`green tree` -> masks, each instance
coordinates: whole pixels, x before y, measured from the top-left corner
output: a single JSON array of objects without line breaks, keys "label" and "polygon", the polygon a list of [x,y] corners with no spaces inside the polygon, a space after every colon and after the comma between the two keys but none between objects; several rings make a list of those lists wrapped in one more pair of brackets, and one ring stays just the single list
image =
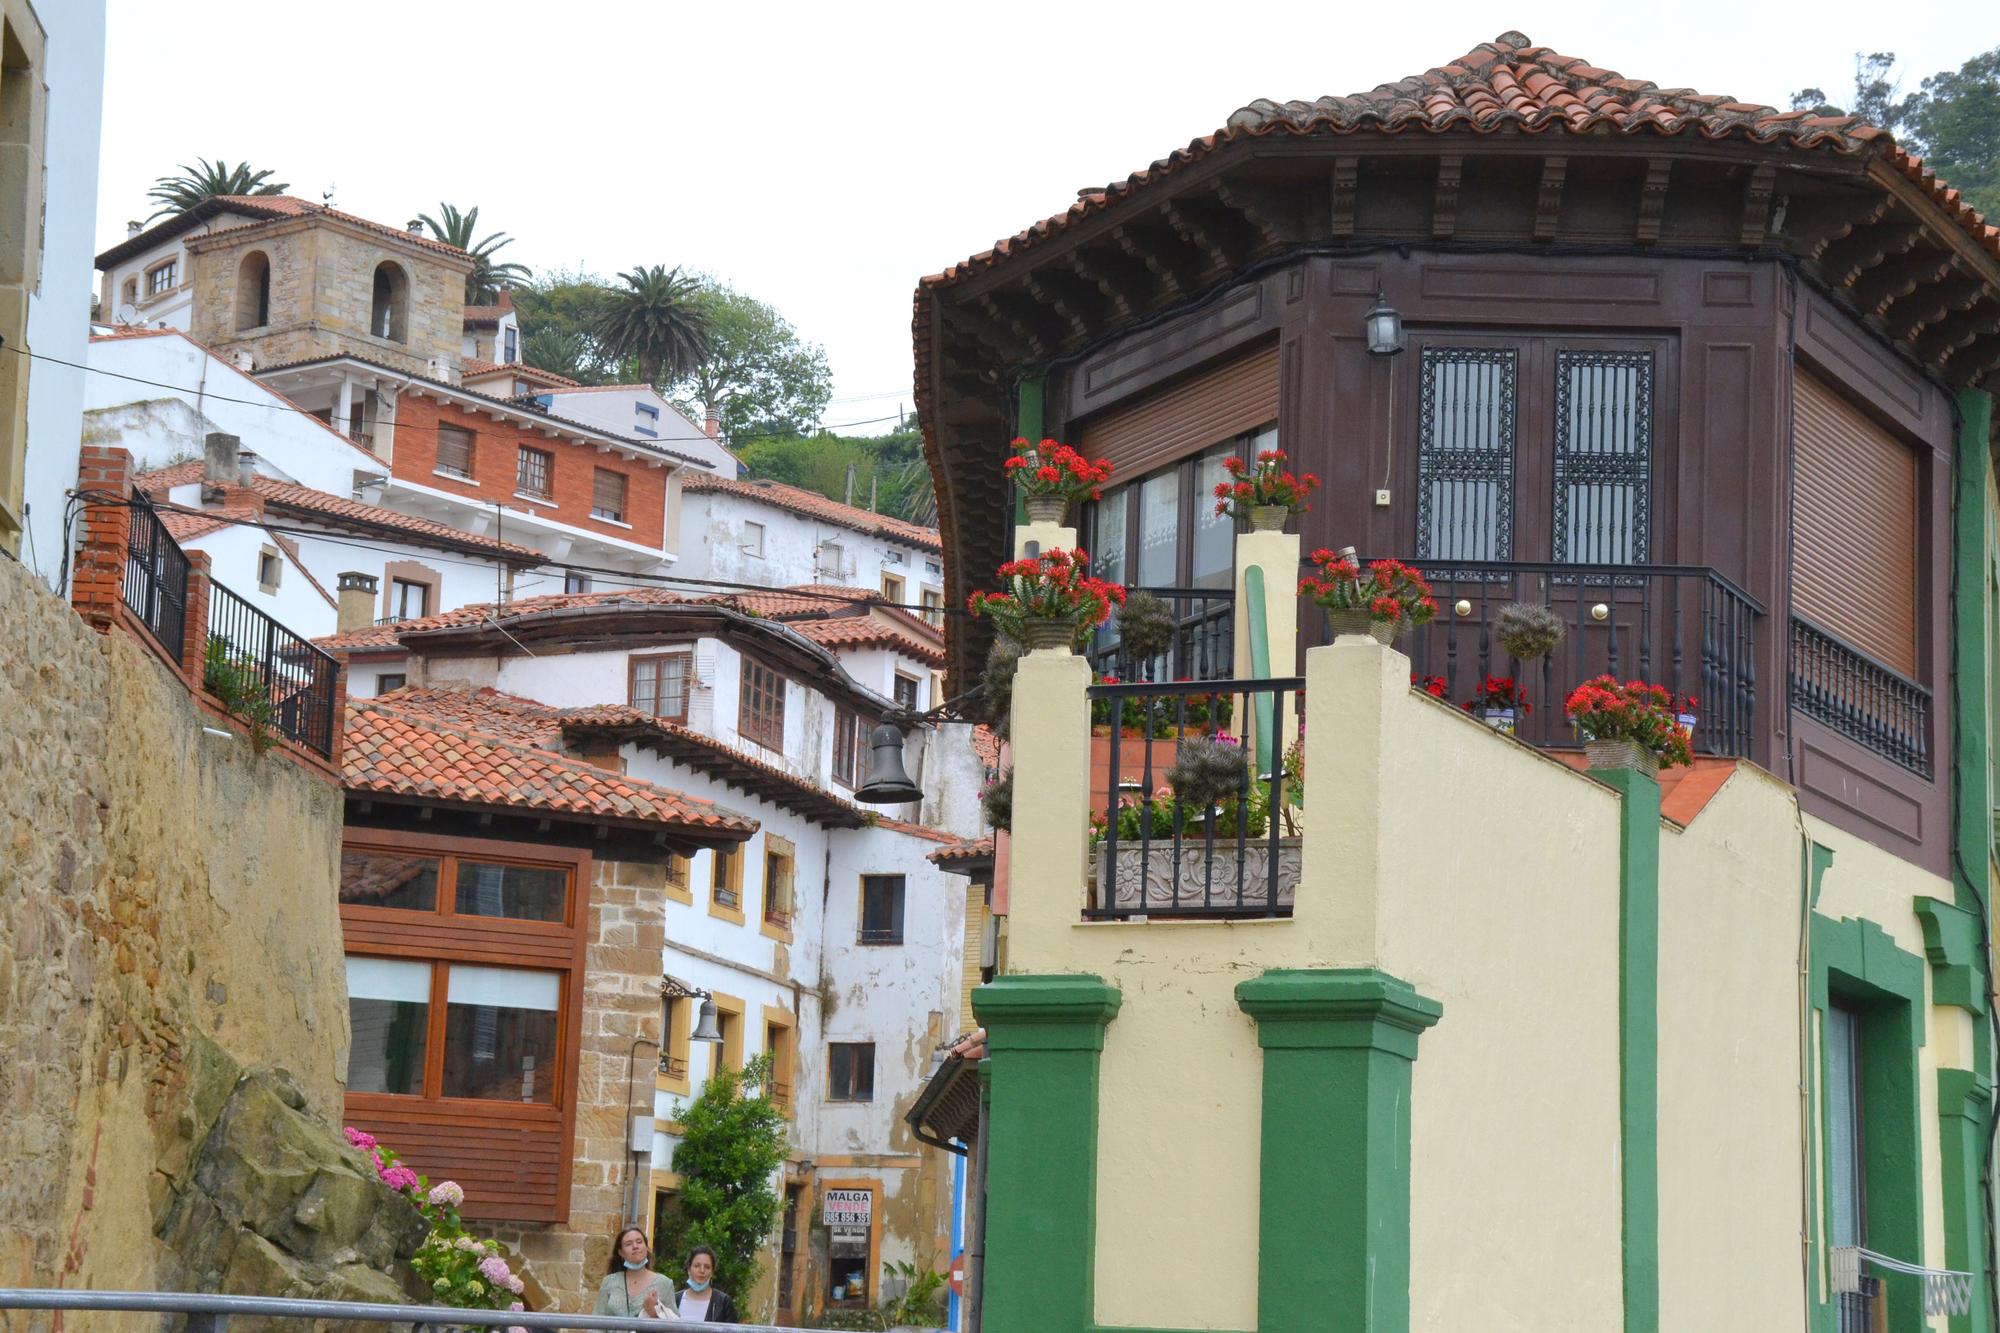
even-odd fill
[{"label": "green tree", "polygon": [[476,266],[466,277],[465,300],[467,304],[489,304],[496,301],[502,286],[525,280],[531,276],[531,269],[518,263],[494,261],[495,252],[511,243],[512,238],[503,232],[495,232],[474,241],[479,210],[476,206],[462,213],[455,206],[440,202],[437,216],[419,213],[418,218],[438,240],[468,252]]},{"label": "green tree", "polygon": [[184,212],[213,197],[256,195],[282,195],[289,187],[288,183],[270,181],[273,170],[253,168],[248,162],[232,165],[219,158],[213,161],[198,157],[196,166],[180,165],[180,175],[158,177],[146,198],[161,205],[146,221]]},{"label": "green tree", "polygon": [[848,469],[853,468],[852,504],[926,526],[936,524],[936,504],[930,471],[922,452],[921,436],[913,429],[875,437],[824,434],[753,439],[735,450],[753,476],[785,482],[839,501],[848,500]]},{"label": "green tree", "polygon": [[707,348],[690,373],[676,381],[672,394],[696,422],[713,410],[731,439],[754,435],[791,435],[805,432],[819,422],[832,395],[832,378],[823,347],[802,342],[793,326],[772,306],[710,279],[704,284],[700,300],[707,314]]},{"label": "green tree", "polygon": [[694,1245],[707,1244],[717,1254],[715,1285],[744,1301],[763,1269],[758,1254],[776,1222],[781,1203],[771,1177],[786,1159],[787,1120],[768,1095],[773,1059],[768,1052],[753,1059],[740,1071],[718,1067],[681,1116],[682,1135],[673,1157],[673,1170],[682,1178],[678,1209],[666,1217],[654,1247],[660,1263],[680,1279],[686,1254]]},{"label": "green tree", "polygon": [[623,287],[612,287],[604,303],[595,332],[603,349],[616,359],[632,358],[637,361],[641,382],[657,386],[678,381],[689,375],[708,353],[711,315],[702,300],[698,279],[655,264],[619,274]]},{"label": "green tree", "polygon": [[626,377],[626,364],[604,350],[597,333],[610,291],[597,276],[575,270],[554,270],[513,289],[513,300],[523,332],[522,359],[528,364],[592,384],[617,382]]},{"label": "green tree", "polygon": [[[1901,146],[1923,157],[1938,174],[1960,190],[1967,200],[1989,216],[2000,210],[2000,47],[1969,58],[1957,71],[1945,70],[1923,80],[1917,92],[1902,96],[1900,83],[1891,77],[1896,57],[1892,52],[1857,54],[1852,112],[1896,134]],[[1792,95],[1794,110],[1827,106],[1826,94],[1819,88],[1804,88]]]}]

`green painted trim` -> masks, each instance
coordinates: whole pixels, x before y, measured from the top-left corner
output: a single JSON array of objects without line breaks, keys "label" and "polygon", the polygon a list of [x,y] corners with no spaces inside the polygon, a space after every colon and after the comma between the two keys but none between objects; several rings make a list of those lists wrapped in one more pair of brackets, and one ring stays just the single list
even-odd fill
[{"label": "green painted trim", "polygon": [[1099,1063],[1105,1028],[1119,1010],[1120,992],[1094,976],[1004,975],[973,990],[974,1013],[987,1030],[989,1094],[988,1161],[1002,1167],[988,1172],[981,1324],[988,1333],[1039,1333],[1050,1328],[1087,1328],[1094,1318],[1096,1150],[1099,1110]]},{"label": "green painted trim", "polygon": [[1258,1041],[1264,1053],[1260,1131],[1258,1326],[1262,1333],[1336,1329],[1368,1333],[1407,1333],[1409,1325],[1410,1248],[1410,1096],[1419,1034],[1439,1020],[1443,1007],[1395,977],[1371,969],[1272,970],[1236,986],[1237,1003],[1258,1023]]},{"label": "green painted trim", "polygon": [[[1252,564],[1244,572],[1248,638],[1253,679],[1270,679],[1270,653],[1268,625],[1266,619],[1264,571],[1261,566]],[[1277,728],[1275,694],[1256,695],[1257,720],[1256,741],[1257,774],[1269,774],[1275,771],[1273,756],[1273,737]]]},{"label": "green painted trim", "polygon": [[1914,910],[1922,925],[1927,955],[1932,966],[1932,1004],[1957,1005],[1976,1015],[1987,1011],[1987,992],[1981,967],[1979,918],[1975,913],[1926,896],[1915,897]]},{"label": "green painted trim", "polygon": [[1987,501],[1993,400],[1985,391],[1965,390],[1956,396],[1959,424],[1956,442],[1953,552],[1957,615],[1953,630],[1954,782],[1954,836],[1960,871],[1954,877],[1957,906],[1980,913],[1989,895],[1983,878],[1991,856],[1993,805],[1989,784],[1988,689],[1996,664],[1988,661],[1990,637],[1986,618],[1987,554],[1990,544]]},{"label": "green painted trim", "polygon": [[[1806,1243],[1805,1304],[1809,1333],[1835,1333],[1835,1311],[1832,1304],[1818,1300],[1824,1222],[1819,1193],[1819,1173],[1811,1169],[1811,1135],[1801,1149],[1805,1170]],[[1801,835],[1806,855],[1801,867],[1803,900],[1802,927],[1806,934],[1806,968],[1815,967],[1809,924],[1820,895],[1825,873],[1834,864],[1835,851]],[[1810,1006],[1800,1019],[1809,1026],[1800,1035],[1802,1047],[1800,1076],[1805,1088],[1807,1126],[1820,1126],[1819,1095],[1821,1079],[1813,1075],[1811,1057],[1813,1037]]]},{"label": "green painted trim", "polygon": [[[1917,1051],[1926,1043],[1925,959],[1899,948],[1878,924],[1866,919],[1834,919],[1815,913],[1810,924],[1812,1005],[1822,1016],[1833,998],[1859,1012],[1861,1045],[1864,1194],[1868,1248],[1913,1263],[1923,1263],[1923,1184]],[[1883,1274],[1890,1328],[1920,1328],[1922,1296],[1917,1278]],[[1824,1124],[1818,1124],[1822,1171],[1831,1171]],[[1830,1201],[1821,1200],[1821,1235],[1831,1237]],[[1823,1086],[1826,1078],[1826,1053],[1822,1041],[1817,1081]]]},{"label": "green painted trim", "polygon": [[[1015,436],[1034,442],[1044,437],[1045,411],[1045,377],[1038,375],[1026,377],[1017,383],[1016,393]],[[1014,522],[1018,525],[1026,522],[1025,496],[1016,490],[1013,504]]]},{"label": "green painted trim", "polygon": [[1625,1333],[1657,1333],[1660,1323],[1658,1076],[1659,872],[1660,788],[1652,776],[1623,768],[1595,774],[1620,793],[1620,973],[1619,994],[1622,1238],[1622,1265]]},{"label": "green painted trim", "polygon": [[1946,1267],[1977,1274],[1969,1314],[1951,1318],[1950,1333],[1991,1333],[1991,1310],[1985,1295],[1985,1219],[1979,1180],[1987,1141],[1987,1122],[1993,1106],[1993,1081],[1968,1069],[1942,1068],[1937,1071],[1938,1105]]}]

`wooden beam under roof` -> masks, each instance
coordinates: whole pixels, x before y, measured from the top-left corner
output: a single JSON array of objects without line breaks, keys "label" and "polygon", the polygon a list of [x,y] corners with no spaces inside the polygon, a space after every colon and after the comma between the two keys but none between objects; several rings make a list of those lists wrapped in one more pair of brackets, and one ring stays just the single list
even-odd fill
[{"label": "wooden beam under roof", "polygon": [[1952,256],[1947,271],[1936,280],[1892,302],[1883,313],[1887,333],[1899,342],[1913,339],[1925,329],[1955,313],[1968,309],[1978,301],[1986,287],[1979,279],[1966,271],[1962,260]]},{"label": "wooden beam under roof", "polygon": [[1445,154],[1438,158],[1433,198],[1431,232],[1434,239],[1447,240],[1455,236],[1458,199],[1464,163],[1463,155]]},{"label": "wooden beam under roof", "polygon": [[1664,215],[1674,159],[1664,156],[1648,158],[1639,196],[1635,238],[1639,244],[1652,244],[1658,242]]},{"label": "wooden beam under roof", "polygon": [[1921,245],[1905,255],[1890,257],[1861,274],[1852,285],[1851,290],[1856,309],[1865,316],[1881,316],[1898,300],[1945,276],[1955,262],[1951,253]]},{"label": "wooden beam under roof", "polygon": [[1922,239],[1924,229],[1915,222],[1895,217],[1858,229],[1827,247],[1820,260],[1821,273],[1826,282],[1835,289],[1849,287],[1864,273],[1893,257],[1907,253]]},{"label": "wooden beam under roof", "polygon": [[1256,182],[1225,178],[1217,182],[1214,194],[1223,205],[1236,211],[1258,236],[1253,251],[1260,253],[1292,246],[1307,240],[1308,228],[1299,192]]},{"label": "wooden beam under roof", "polygon": [[1151,229],[1142,230],[1134,226],[1122,224],[1111,229],[1109,234],[1119,249],[1129,257],[1138,262],[1152,275],[1161,299],[1168,300],[1188,293],[1179,266],[1173,263],[1153,238],[1156,233]]},{"label": "wooden beam under roof", "polygon": [[1352,237],[1356,228],[1356,207],[1359,177],[1359,158],[1352,156],[1340,156],[1335,158],[1331,175],[1330,229],[1333,237]]},{"label": "wooden beam under roof", "polygon": [[1776,169],[1774,164],[1767,161],[1754,168],[1749,174],[1745,182],[1738,243],[1745,248],[1755,248],[1763,244],[1768,234],[1775,189]]},{"label": "wooden beam under roof", "polygon": [[1887,199],[1874,195],[1844,194],[1813,199],[1789,201],[1782,234],[1801,258],[1817,261],[1831,245],[1849,236],[1858,229],[1873,225],[1888,213],[1891,205]]},{"label": "wooden beam under roof", "polygon": [[1551,155],[1543,157],[1537,188],[1537,199],[1533,235],[1535,241],[1546,242],[1553,241],[1557,233],[1569,162],[1566,156]]}]

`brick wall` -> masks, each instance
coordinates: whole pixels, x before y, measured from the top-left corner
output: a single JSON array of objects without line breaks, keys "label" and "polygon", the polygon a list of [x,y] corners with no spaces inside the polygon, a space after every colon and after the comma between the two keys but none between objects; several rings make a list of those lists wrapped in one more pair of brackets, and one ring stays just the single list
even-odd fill
[{"label": "brick wall", "polygon": [[[579,1312],[590,1310],[616,1233],[624,1223],[634,1160],[628,1149],[630,1116],[651,1114],[661,1010],[659,995],[665,932],[665,882],[662,867],[594,860],[586,939],[586,970],[569,1219],[557,1227],[499,1226],[492,1233],[525,1261],[525,1272],[537,1288],[538,1306]],[[642,1206],[650,1208],[650,1186],[642,1189]]]},{"label": "brick wall", "polygon": [[[656,548],[662,546],[666,471],[618,453],[600,453],[595,446],[550,437],[525,426],[462,410],[436,398],[405,391],[398,403],[392,469],[398,478],[518,510],[526,510],[591,531]],[[534,505],[516,497],[518,450],[523,444],[553,455],[552,505]],[[438,425],[457,426],[474,432],[472,484],[436,473]],[[595,472],[599,467],[621,472],[627,477],[626,527],[590,516]]]}]

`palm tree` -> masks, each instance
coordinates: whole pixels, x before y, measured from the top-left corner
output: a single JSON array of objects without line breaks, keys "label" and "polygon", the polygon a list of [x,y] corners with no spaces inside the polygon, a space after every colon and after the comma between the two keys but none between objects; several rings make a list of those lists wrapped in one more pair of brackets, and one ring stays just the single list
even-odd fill
[{"label": "palm tree", "polygon": [[455,206],[440,202],[439,210],[440,221],[427,214],[419,214],[418,219],[440,240],[467,252],[475,262],[475,268],[466,278],[465,303],[474,305],[489,304],[496,300],[502,287],[531,277],[531,269],[518,263],[496,262],[491,257],[513,239],[505,233],[495,232],[475,242],[474,237],[479,210],[477,205],[462,214]]},{"label": "palm tree", "polygon": [[636,357],[642,381],[656,386],[683,378],[708,355],[710,316],[697,278],[682,276],[679,267],[642,266],[618,275],[625,286],[608,290],[596,332],[606,352],[614,358]]},{"label": "palm tree", "polygon": [[579,331],[556,328],[540,328],[526,334],[521,343],[521,359],[524,364],[588,384],[598,383],[603,377],[593,366],[593,349],[585,335]]},{"label": "palm tree", "polygon": [[184,212],[214,196],[281,195],[289,188],[288,183],[270,182],[273,171],[254,169],[248,162],[232,165],[219,158],[212,162],[198,157],[196,166],[180,165],[180,175],[158,177],[146,197],[162,206],[146,220]]}]

